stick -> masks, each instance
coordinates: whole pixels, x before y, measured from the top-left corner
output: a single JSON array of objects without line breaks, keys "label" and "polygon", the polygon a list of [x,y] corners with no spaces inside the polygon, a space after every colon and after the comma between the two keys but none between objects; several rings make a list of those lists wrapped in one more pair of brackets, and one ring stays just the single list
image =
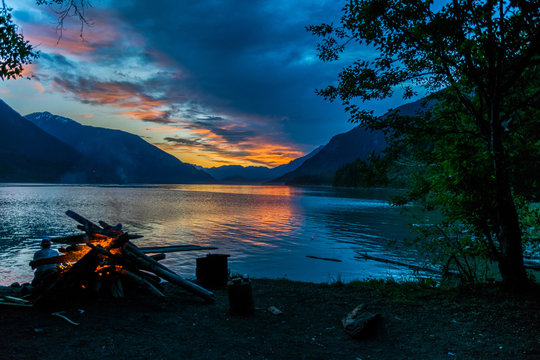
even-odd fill
[{"label": "stick", "polygon": [[9,301],[1,300],[0,298],[0,305],[14,306],[19,307],[33,307],[33,304],[26,304],[18,302],[13,301]]},{"label": "stick", "polygon": [[132,272],[122,268],[119,272],[121,275],[131,280],[141,287],[145,289],[155,295],[162,298],[166,296],[158,289],[153,285],[146,280]]},{"label": "stick", "polygon": [[159,254],[150,255],[149,257],[157,261],[162,260],[166,258],[166,255],[163,253],[157,253]]},{"label": "stick", "polygon": [[57,316],[64,319],[68,322],[76,326],[80,324],[71,320],[67,317],[61,314],[64,312],[56,312],[54,313],[50,313],[52,314],[50,315]]},{"label": "stick", "polygon": [[31,304],[31,301],[25,299],[9,296],[4,296],[4,298],[12,301],[19,302],[25,304]]},{"label": "stick", "polygon": [[31,261],[29,264],[32,268],[33,269],[39,266],[49,264],[59,264],[63,263],[74,262],[80,259],[82,255],[74,254],[64,254],[66,255],[61,255],[52,257],[39,259]]},{"label": "stick", "polygon": [[187,245],[172,245],[172,246],[140,247],[139,250],[144,253],[158,253],[156,252],[163,253],[174,252],[193,251],[208,250],[212,250],[219,249],[216,247],[209,246]]},{"label": "stick", "polygon": [[371,256],[366,253],[364,254],[359,254],[359,256],[355,256],[355,258],[367,259],[370,260],[377,261],[390,264],[406,267],[412,270],[417,271],[422,271],[434,273],[441,274],[441,271],[435,269],[409,264],[398,261],[382,258]]},{"label": "stick", "polygon": [[124,248],[124,254],[130,257],[133,261],[138,263],[141,267],[154,273],[162,278],[182,287],[188,291],[208,301],[213,302],[214,300],[214,293],[186,280],[181,277],[156,261],[150,258],[143,253],[134,245],[130,242],[127,242]]},{"label": "stick", "polygon": [[87,232],[94,233],[103,233],[104,229],[95,224],[78,214],[73,211],[69,210],[68,209],[65,214],[70,217],[84,226],[84,228]]},{"label": "stick", "polygon": [[75,244],[83,243],[85,242],[89,239],[87,234],[76,234],[78,235],[73,235],[61,237],[53,238],[50,240],[54,243],[58,243],[70,245]]},{"label": "stick", "polygon": [[[62,244],[71,245],[86,243],[90,241],[106,239],[106,235],[95,233],[90,235],[88,234],[81,234],[73,235],[62,237],[53,238],[50,240],[54,243],[58,243]],[[129,239],[138,239],[144,237],[141,235],[133,234],[129,234]],[[83,231],[85,230],[83,226]]]},{"label": "stick", "polygon": [[122,298],[124,297],[124,293],[122,283],[120,279],[118,278],[114,278],[116,279],[111,279],[109,283],[109,287],[111,294],[114,298]]},{"label": "stick", "polygon": [[342,262],[342,260],[330,258],[319,257],[315,256],[307,255],[306,257],[314,259],[330,261],[337,262]]}]

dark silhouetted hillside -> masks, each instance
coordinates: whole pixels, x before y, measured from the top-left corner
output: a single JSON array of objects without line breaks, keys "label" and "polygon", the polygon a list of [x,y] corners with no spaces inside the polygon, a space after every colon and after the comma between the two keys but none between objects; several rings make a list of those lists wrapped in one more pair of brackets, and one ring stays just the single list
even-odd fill
[{"label": "dark silhouetted hillside", "polygon": [[110,180],[108,172],[87,159],[72,147],[62,142],[41,129],[20,115],[0,99],[0,182],[7,182],[88,183]]},{"label": "dark silhouetted hillside", "polygon": [[111,166],[115,175],[123,183],[209,183],[214,182],[213,178],[203,171],[199,170],[192,165],[184,163],[173,156],[148,143],[138,136],[123,131],[82,125],[70,119],[48,113],[48,112],[29,114],[26,118],[57,139],[68,144],[84,155],[105,166]]},{"label": "dark silhouetted hillside", "polygon": [[[279,183],[306,185],[328,185],[332,184],[335,172],[345,165],[353,162],[358,159],[366,159],[369,154],[373,153],[380,153],[386,146],[383,133],[379,131],[370,131],[365,129],[360,125],[347,132],[335,136],[314,156],[306,161],[299,167],[295,170],[273,180],[272,182]],[[405,116],[414,116],[424,105],[424,101],[420,100],[416,102],[404,105],[395,109]]]}]

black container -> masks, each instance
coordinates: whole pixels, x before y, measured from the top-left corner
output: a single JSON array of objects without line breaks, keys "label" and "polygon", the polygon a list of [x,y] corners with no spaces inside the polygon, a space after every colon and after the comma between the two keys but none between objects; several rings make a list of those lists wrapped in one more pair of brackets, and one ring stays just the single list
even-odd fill
[{"label": "black container", "polygon": [[249,279],[241,278],[236,279],[232,279],[228,284],[228,288],[229,308],[231,314],[238,315],[248,315],[254,312],[254,303],[253,299],[251,283]]},{"label": "black container", "polygon": [[203,287],[211,289],[224,289],[227,285],[229,275],[228,272],[228,257],[231,255],[225,254],[208,254],[205,258],[196,258],[196,274],[197,282]]}]

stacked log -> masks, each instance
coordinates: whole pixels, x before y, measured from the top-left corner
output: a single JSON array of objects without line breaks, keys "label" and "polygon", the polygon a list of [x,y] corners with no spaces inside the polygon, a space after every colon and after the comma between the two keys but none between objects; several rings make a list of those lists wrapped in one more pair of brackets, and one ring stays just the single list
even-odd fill
[{"label": "stacked log", "polygon": [[[168,281],[209,302],[215,300],[212,292],[183,278],[157,261],[166,255],[159,252],[159,247],[140,249],[129,240],[141,237],[137,235],[131,235],[123,231],[121,224],[112,226],[102,221],[97,225],[78,214],[70,210],[65,214],[79,223],[78,227],[86,233],[77,235],[53,239],[52,241],[70,245],[63,250],[64,254],[53,258],[43,259],[31,262],[31,266],[36,267],[45,264],[65,264],[64,268],[58,272],[54,280],[37,288],[35,292],[35,304],[40,305],[49,305],[91,292],[95,294],[101,291],[107,291],[115,298],[124,297],[124,286],[135,286],[161,298],[165,296],[160,286],[161,279]],[[164,252],[198,250],[210,248],[183,245],[174,248],[166,247]],[[149,257],[148,253],[157,253]]]}]

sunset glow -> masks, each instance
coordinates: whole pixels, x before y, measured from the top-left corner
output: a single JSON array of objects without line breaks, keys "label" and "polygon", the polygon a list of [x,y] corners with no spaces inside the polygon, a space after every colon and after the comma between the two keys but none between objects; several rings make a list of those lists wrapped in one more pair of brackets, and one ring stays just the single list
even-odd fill
[{"label": "sunset glow", "polygon": [[[48,111],[84,124],[118,129],[134,133],[185,162],[205,167],[225,165],[263,166],[272,167],[287,163],[326,143],[333,135],[351,128],[340,105],[325,102],[313,93],[316,88],[331,82],[339,64],[326,65],[316,60],[315,40],[304,30],[304,26],[339,13],[340,6],[331,1],[323,1],[314,8],[309,0],[297,3],[296,11],[304,15],[291,17],[286,6],[266,6],[247,2],[239,13],[237,6],[221,1],[193,6],[188,2],[164,1],[152,8],[137,2],[97,2],[85,12],[89,22],[82,30],[78,19],[68,18],[61,33],[57,32],[54,8],[36,6],[33,0],[10,1],[9,5],[26,39],[40,51],[40,56],[23,74],[32,80],[6,81],[0,85],[3,100],[23,115],[39,111]],[[235,14],[227,19],[217,14]]]}]

